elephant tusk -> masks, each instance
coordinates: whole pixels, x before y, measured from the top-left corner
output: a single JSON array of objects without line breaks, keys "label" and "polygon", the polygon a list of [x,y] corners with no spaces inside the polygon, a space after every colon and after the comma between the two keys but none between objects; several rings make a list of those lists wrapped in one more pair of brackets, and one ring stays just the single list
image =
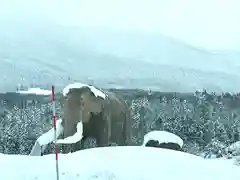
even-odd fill
[{"label": "elephant tusk", "polygon": [[30,156],[41,156],[41,151],[42,153],[41,149],[42,151],[41,146],[38,141],[36,141],[29,155]]},{"label": "elephant tusk", "polygon": [[[53,128],[51,129],[47,132],[40,136],[36,141],[29,155],[30,156],[40,156],[42,151],[43,153],[49,143],[54,142],[54,128]],[[58,119],[60,120],[57,120],[56,125],[56,136],[59,137],[63,132],[62,119]]]},{"label": "elephant tusk", "polygon": [[60,144],[71,144],[79,142],[83,137],[83,124],[84,123],[80,122],[78,123],[77,124],[77,132],[72,136],[70,136],[64,139],[61,139],[57,140],[57,143]]},{"label": "elephant tusk", "polygon": [[[37,141],[38,141],[41,146],[44,145],[46,145],[52,142],[54,142],[54,128],[53,128],[46,133],[39,137]],[[63,133],[63,129],[64,129],[62,125],[62,119],[58,119],[60,120],[57,120],[56,125],[56,137],[58,137]]]}]

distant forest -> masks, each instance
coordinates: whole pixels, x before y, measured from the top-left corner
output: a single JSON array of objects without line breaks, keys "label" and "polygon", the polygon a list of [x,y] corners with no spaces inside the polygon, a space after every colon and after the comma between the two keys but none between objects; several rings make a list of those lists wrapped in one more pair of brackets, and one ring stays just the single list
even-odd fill
[{"label": "distant forest", "polygon": [[[221,149],[234,142],[239,141],[240,137],[240,94],[234,94],[226,93],[218,95],[204,91],[192,93],[178,93],[156,92],[150,92],[142,90],[110,89],[109,90],[118,94],[124,98],[127,102],[131,111],[132,121],[132,142],[137,145],[141,145],[144,135],[151,130],[165,130],[176,134],[184,140],[184,150],[191,153],[196,154],[213,149]],[[13,154],[29,154],[32,147],[36,139],[42,134],[52,128],[51,111],[51,103],[50,98],[46,96],[28,95],[23,96],[15,93],[0,94],[0,153]],[[95,140],[90,140],[86,143],[86,147],[95,147]],[[53,153],[53,145],[50,145],[46,153]],[[62,108],[57,102],[57,114],[58,116]]]}]

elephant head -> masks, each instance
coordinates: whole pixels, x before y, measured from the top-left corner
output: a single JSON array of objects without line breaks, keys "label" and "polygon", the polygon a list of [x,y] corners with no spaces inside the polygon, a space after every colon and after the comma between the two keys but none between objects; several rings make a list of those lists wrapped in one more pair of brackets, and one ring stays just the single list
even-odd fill
[{"label": "elephant head", "polygon": [[76,131],[77,123],[80,122],[84,123],[88,123],[91,117],[91,114],[99,114],[102,110],[104,99],[101,97],[96,96],[89,87],[82,87],[80,88],[74,88],[70,89],[68,93],[66,94],[63,107],[63,121],[64,133],[64,137],[72,136]]}]

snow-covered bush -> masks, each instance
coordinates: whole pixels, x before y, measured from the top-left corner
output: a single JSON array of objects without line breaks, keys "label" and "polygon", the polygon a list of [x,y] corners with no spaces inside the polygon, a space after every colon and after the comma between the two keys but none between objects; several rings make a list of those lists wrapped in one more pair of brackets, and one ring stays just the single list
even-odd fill
[{"label": "snow-covered bush", "polygon": [[[188,95],[184,95],[184,98],[172,93],[174,95],[158,96],[155,94],[156,97],[149,100],[147,93],[140,98],[132,100],[131,108],[133,125],[133,138],[136,144],[141,144],[143,135],[152,130],[165,130],[173,133],[181,137],[186,143],[183,148],[185,150],[199,155],[201,152],[216,149],[224,153],[223,148],[233,142],[239,140],[240,120],[240,105],[240,99],[238,95],[217,95],[213,93],[210,94],[205,91],[201,92],[197,92],[194,96],[190,94]],[[130,95],[128,99],[132,99]],[[154,96],[153,92],[152,96]]]},{"label": "snow-covered bush", "polygon": [[52,127],[51,112],[51,104],[40,105],[39,107],[33,105],[26,108],[17,108],[15,105],[12,109],[0,122],[1,131],[0,142],[0,149],[2,153],[11,154],[27,154],[30,152],[33,145],[38,137],[43,133],[47,131]]},{"label": "snow-covered bush", "polygon": [[149,127],[147,127],[147,122],[148,122],[146,118],[146,111],[148,111],[149,103],[147,98],[142,98],[144,99],[138,99],[132,100],[130,107],[131,114],[132,120],[132,141],[136,144],[140,145],[142,143],[143,139],[143,138]]}]

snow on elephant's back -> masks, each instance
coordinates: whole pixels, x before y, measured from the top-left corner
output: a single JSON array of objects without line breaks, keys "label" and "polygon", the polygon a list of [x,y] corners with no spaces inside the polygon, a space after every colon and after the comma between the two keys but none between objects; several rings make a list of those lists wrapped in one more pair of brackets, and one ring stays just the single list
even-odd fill
[{"label": "snow on elephant's back", "polygon": [[83,84],[84,83],[75,82],[77,83],[73,83],[68,85],[64,88],[62,92],[64,97],[65,96],[66,96],[70,90],[71,89],[76,89],[84,87],[86,87],[90,88],[90,89],[96,97],[100,97],[104,99],[106,98],[106,94],[100,90],[95,87],[91,85]]},{"label": "snow on elephant's back", "polygon": [[182,149],[183,144],[183,140],[178,136],[172,133],[165,131],[160,131],[154,130],[156,131],[151,131],[144,136],[144,141],[142,145],[143,146],[144,146],[151,140],[158,141],[159,144],[164,143],[173,143],[178,144]]}]

